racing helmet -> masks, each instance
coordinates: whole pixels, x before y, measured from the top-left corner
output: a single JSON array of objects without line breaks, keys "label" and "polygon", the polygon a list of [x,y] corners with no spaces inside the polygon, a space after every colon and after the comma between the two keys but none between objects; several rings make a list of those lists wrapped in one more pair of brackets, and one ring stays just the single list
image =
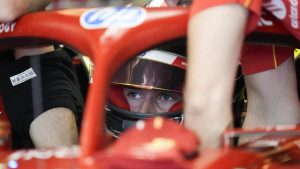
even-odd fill
[{"label": "racing helmet", "polygon": [[157,116],[165,117],[176,121],[181,124],[183,120],[183,112],[182,95],[186,66],[186,58],[182,56],[172,53],[160,50],[150,50],[139,55],[129,61],[121,67],[112,79],[107,96],[105,129],[115,137],[117,137],[128,128],[135,124],[139,120],[148,119]]}]

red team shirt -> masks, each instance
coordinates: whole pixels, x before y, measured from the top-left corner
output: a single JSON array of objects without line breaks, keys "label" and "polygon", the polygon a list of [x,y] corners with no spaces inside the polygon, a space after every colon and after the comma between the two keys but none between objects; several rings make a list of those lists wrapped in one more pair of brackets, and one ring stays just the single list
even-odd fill
[{"label": "red team shirt", "polygon": [[[261,16],[262,10],[263,9],[269,12],[283,24],[287,30],[293,34],[298,40],[300,39],[299,24],[299,5],[298,0],[194,0],[191,10],[191,16],[210,7],[227,4],[236,3],[248,8],[250,12],[248,22],[246,29],[246,34],[256,29]],[[293,56],[293,49],[289,48],[271,46],[246,45],[242,52],[241,62],[244,74],[250,74],[259,72],[275,68],[285,61],[288,57]]]}]

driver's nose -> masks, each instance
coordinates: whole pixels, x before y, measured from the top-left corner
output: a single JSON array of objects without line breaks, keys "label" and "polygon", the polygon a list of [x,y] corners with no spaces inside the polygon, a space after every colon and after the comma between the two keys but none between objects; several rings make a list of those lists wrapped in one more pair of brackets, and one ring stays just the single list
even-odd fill
[{"label": "driver's nose", "polygon": [[149,95],[145,97],[143,101],[139,107],[139,108],[138,112],[143,113],[154,113],[156,112],[155,105],[154,106],[155,101],[154,101],[152,96]]}]

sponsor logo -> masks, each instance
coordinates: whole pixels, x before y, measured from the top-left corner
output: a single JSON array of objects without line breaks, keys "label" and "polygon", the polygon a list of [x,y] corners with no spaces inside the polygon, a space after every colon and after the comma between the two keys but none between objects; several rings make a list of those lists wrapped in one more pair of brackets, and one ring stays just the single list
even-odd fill
[{"label": "sponsor logo", "polygon": [[266,14],[263,10],[260,18],[258,22],[258,26],[262,27],[263,26],[273,26],[274,24],[272,20],[271,19],[267,19],[265,18]]},{"label": "sponsor logo", "polygon": [[56,158],[60,159],[73,158],[78,158],[80,155],[80,150],[79,146],[74,146],[72,147],[61,147],[53,149],[49,149],[27,150],[20,150],[13,153],[8,156],[8,160],[11,161],[16,161],[21,159],[25,160],[38,159],[49,159],[53,157]]},{"label": "sponsor logo", "polygon": [[271,1],[264,3],[263,2],[263,7],[265,8],[269,11],[275,16],[279,19],[283,20],[286,16],[287,15],[287,11],[285,5],[282,0],[271,0]]},{"label": "sponsor logo", "polygon": [[93,9],[86,12],[81,15],[80,19],[80,23],[83,28],[88,29],[92,29],[107,28],[111,27],[122,28],[128,28],[137,26],[143,22],[146,18],[147,13],[143,8],[137,7],[109,7],[107,8]]},{"label": "sponsor logo", "polygon": [[13,32],[15,28],[16,24],[16,22],[13,22],[9,23],[0,23],[0,33],[6,33]]},{"label": "sponsor logo", "polygon": [[289,17],[291,20],[291,26],[296,29],[299,27],[298,18],[298,0],[289,0],[290,4],[290,13]]},{"label": "sponsor logo", "polygon": [[272,20],[267,20],[263,18],[259,18],[261,19],[258,21],[258,26],[262,26],[260,27],[265,26],[273,26],[274,24]]},{"label": "sponsor logo", "polygon": [[[282,0],[270,0],[269,2],[263,3],[263,7],[265,8],[269,11],[277,18],[281,20],[283,20],[286,18],[287,14],[287,8]],[[290,12],[288,16],[288,18],[290,18],[291,23],[291,27],[297,29],[298,29],[299,25],[298,18],[298,0],[289,0],[290,6]]]},{"label": "sponsor logo", "polygon": [[13,86],[15,86],[24,82],[33,78],[37,76],[33,69],[31,68],[30,68],[26,70],[25,71],[18,74],[10,77],[10,80]]}]

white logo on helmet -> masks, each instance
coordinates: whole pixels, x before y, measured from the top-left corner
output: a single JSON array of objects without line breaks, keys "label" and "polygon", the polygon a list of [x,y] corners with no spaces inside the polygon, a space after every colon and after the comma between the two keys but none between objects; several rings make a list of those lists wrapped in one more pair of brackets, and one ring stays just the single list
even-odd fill
[{"label": "white logo on helmet", "polygon": [[[176,55],[172,53],[158,50],[152,50],[145,52],[141,53],[138,57],[142,59],[145,59],[157,62],[163,63],[168,65],[172,65],[178,67],[184,68],[184,70],[186,66],[186,62],[184,57],[179,55]],[[177,62],[178,61],[180,62]],[[181,65],[178,65],[179,64]]]}]

